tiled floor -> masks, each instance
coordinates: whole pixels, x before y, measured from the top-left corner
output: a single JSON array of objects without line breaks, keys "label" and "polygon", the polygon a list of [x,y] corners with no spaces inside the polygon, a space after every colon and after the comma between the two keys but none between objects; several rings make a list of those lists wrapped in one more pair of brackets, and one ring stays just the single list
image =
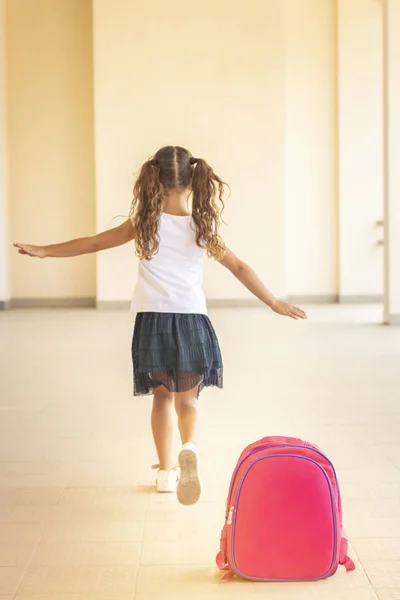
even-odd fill
[{"label": "tiled floor", "polygon": [[[156,460],[149,431],[150,400],[131,398],[130,340],[133,316],[122,312],[66,311],[9,312],[0,314],[0,600],[187,600],[249,599],[264,596],[272,600],[400,600],[400,329],[378,326],[379,310],[374,308],[319,308],[311,308],[308,323],[292,323],[262,310],[217,311],[212,315],[225,356],[225,391],[207,391],[201,396],[200,441],[205,485],[202,502],[191,508],[180,507],[174,498],[153,494],[151,464]],[[229,476],[240,452],[247,443],[269,434],[297,435],[321,445],[337,465],[344,499],[345,520],[358,568],[353,574],[341,571],[331,580],[313,584],[259,584],[237,581],[220,586],[214,559],[218,546]]]}]

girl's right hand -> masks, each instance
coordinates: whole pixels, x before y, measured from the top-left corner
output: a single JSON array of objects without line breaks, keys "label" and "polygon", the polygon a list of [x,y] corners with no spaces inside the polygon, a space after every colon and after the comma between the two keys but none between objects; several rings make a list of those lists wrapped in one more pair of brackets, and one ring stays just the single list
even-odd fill
[{"label": "girl's right hand", "polygon": [[46,251],[44,246],[40,246],[28,245],[18,243],[14,243],[13,246],[19,249],[18,250],[19,254],[23,255],[27,255],[31,257],[36,257],[42,259],[46,258]]}]

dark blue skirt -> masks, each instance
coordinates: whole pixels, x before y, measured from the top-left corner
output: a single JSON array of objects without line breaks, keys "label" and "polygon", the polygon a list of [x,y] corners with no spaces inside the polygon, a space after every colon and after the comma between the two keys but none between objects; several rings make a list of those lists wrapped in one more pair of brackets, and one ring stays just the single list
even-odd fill
[{"label": "dark blue skirt", "polygon": [[197,387],[199,392],[205,387],[210,386],[223,387],[223,364],[217,336],[208,317],[200,314],[144,313],[139,313],[136,319],[132,343],[132,354],[134,378],[134,395],[138,396],[152,394],[157,387],[163,386],[171,392],[184,392]]}]

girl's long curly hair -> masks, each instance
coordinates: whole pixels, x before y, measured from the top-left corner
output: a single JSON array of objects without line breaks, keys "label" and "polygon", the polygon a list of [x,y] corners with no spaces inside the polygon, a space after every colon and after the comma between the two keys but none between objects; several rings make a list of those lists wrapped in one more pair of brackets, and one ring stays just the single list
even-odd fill
[{"label": "girl's long curly hair", "polygon": [[217,176],[205,160],[194,158],[188,150],[180,147],[167,146],[159,150],[152,159],[148,160],[142,167],[133,189],[133,198],[130,213],[135,229],[135,236],[136,254],[141,259],[150,260],[159,250],[158,228],[160,216],[163,210],[164,200],[169,191],[174,190],[182,191],[191,188],[192,194],[192,216],[196,232],[197,245],[206,249],[208,255],[217,260],[223,258],[225,251],[225,246],[219,234],[221,219],[221,214],[224,208],[224,189],[226,184]]}]

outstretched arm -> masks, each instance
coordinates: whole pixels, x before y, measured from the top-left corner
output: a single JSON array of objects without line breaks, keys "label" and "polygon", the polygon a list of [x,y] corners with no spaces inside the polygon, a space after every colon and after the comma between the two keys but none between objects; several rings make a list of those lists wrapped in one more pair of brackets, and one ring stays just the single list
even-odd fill
[{"label": "outstretched arm", "polygon": [[296,320],[301,319],[306,319],[306,313],[302,310],[286,302],[276,299],[272,293],[265,286],[251,267],[239,259],[231,250],[227,249],[224,258],[219,262],[225,267],[255,296],[268,306],[275,312],[282,315],[290,317]]},{"label": "outstretched arm", "polygon": [[129,219],[117,227],[106,231],[91,237],[80,238],[62,243],[46,246],[38,246],[14,243],[20,254],[27,255],[40,258],[53,257],[61,258],[66,257],[70,257],[97,252],[119,246],[129,242],[134,239],[134,229],[131,220]]}]

